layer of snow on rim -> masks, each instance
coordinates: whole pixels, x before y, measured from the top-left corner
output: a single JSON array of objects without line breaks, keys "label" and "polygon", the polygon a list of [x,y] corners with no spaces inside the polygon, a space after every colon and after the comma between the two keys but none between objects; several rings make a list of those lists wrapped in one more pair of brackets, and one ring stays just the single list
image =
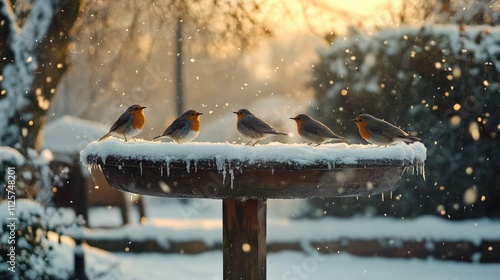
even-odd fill
[{"label": "layer of snow on rim", "polygon": [[170,162],[183,159],[188,165],[192,161],[197,161],[205,159],[215,159],[219,170],[223,169],[224,162],[231,160],[253,163],[264,162],[279,162],[306,165],[321,163],[350,164],[355,164],[362,160],[383,159],[399,159],[411,162],[417,160],[422,163],[426,160],[426,148],[422,143],[418,142],[410,144],[400,143],[392,146],[382,147],[370,145],[327,144],[317,147],[313,147],[302,144],[293,144],[271,143],[266,145],[248,146],[237,145],[226,143],[203,143],[197,142],[184,144],[153,142],[141,140],[125,142],[117,139],[112,139],[101,142],[91,142],[85,149],[80,152],[80,159],[83,165],[88,165],[87,161],[88,155],[97,155],[104,160],[110,155],[141,160],[149,160],[155,162]]}]

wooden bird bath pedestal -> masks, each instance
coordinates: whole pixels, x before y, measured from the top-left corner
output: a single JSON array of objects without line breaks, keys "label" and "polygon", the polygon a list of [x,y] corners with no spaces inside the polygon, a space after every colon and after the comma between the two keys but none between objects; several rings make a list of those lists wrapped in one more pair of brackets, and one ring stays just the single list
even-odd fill
[{"label": "wooden bird bath pedestal", "polygon": [[203,143],[181,144],[150,142],[122,142],[115,139],[101,142],[94,142],[81,152],[81,162],[91,168],[101,168],[110,185],[122,191],[145,195],[167,197],[221,199],[223,206],[223,279],[266,279],[266,199],[290,199],[324,197],[338,197],[374,195],[392,191],[397,187],[404,171],[410,169],[422,174],[425,157],[425,148],[420,142],[409,145],[403,144],[386,147],[377,147],[369,145],[349,145],[344,144],[326,145],[315,148],[303,145],[292,145],[274,144],[252,147],[219,143]]}]

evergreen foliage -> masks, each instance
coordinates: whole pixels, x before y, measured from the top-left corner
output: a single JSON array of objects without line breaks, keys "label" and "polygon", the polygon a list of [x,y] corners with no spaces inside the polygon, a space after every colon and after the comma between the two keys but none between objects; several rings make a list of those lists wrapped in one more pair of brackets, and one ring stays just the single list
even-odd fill
[{"label": "evergreen foliage", "polygon": [[337,38],[328,49],[320,51],[320,63],[314,68],[311,86],[315,89],[318,108],[311,112],[331,127],[353,140],[359,139],[358,143],[366,143],[360,138],[355,124],[349,120],[363,113],[368,113],[391,122],[420,137],[427,149],[426,172],[426,182],[421,177],[406,176],[400,186],[392,195],[392,200],[387,193],[383,202],[380,197],[324,200],[312,202],[331,214],[345,216],[368,212],[372,214],[411,217],[427,214],[440,215],[453,219],[500,216],[500,208],[496,202],[500,199],[500,162],[496,159],[500,154],[498,135],[500,128],[500,116],[497,112],[500,105],[500,28],[487,26],[467,27],[460,25],[433,26],[415,27],[400,27],[396,29],[383,29],[371,35],[355,33],[346,39]]}]

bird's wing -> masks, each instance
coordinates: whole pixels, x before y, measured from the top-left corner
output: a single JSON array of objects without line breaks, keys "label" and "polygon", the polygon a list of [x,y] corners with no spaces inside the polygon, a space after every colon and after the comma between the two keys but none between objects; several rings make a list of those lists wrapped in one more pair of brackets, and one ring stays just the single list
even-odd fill
[{"label": "bird's wing", "polygon": [[162,135],[163,136],[168,136],[172,134],[173,132],[182,128],[188,124],[188,122],[184,122],[186,121],[178,118],[172,122],[170,126],[168,126]]},{"label": "bird's wing", "polygon": [[131,117],[133,118],[134,117],[129,114],[128,110],[123,113],[122,114],[115,122],[112,126],[109,131],[111,132],[114,131],[125,124],[126,122],[132,120],[128,118]]},{"label": "bird's wing", "polygon": [[325,125],[321,123],[317,122],[316,122],[310,125],[304,125],[304,128],[307,132],[314,133],[323,138],[332,138],[339,137],[334,133]]},{"label": "bird's wing", "polygon": [[254,116],[248,116],[241,119],[242,125],[246,127],[252,128],[262,133],[266,133],[275,134],[276,130],[270,126],[270,125],[258,118]]},{"label": "bird's wing", "polygon": [[398,127],[395,126],[385,121],[383,121],[372,127],[375,133],[388,137],[393,136],[403,138],[407,137],[409,134],[404,131]]},{"label": "bird's wing", "polygon": [[349,142],[346,138],[340,136],[334,133],[330,128],[323,124],[319,122],[316,122],[310,125],[304,125],[303,128],[305,131],[316,134],[318,137],[342,140],[342,141]]}]

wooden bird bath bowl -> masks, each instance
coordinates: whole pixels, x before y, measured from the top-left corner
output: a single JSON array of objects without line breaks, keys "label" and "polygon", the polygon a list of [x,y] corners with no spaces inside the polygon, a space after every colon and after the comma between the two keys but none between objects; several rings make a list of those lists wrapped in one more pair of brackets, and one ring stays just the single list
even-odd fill
[{"label": "wooden bird bath bowl", "polygon": [[416,170],[416,174],[423,174],[423,165],[426,155],[425,147],[420,143],[398,145],[386,147],[377,147],[370,145],[353,145],[339,144],[311,147],[304,145],[294,145],[274,144],[252,147],[220,143],[199,143],[181,144],[150,142],[131,142],[125,143],[114,139],[101,142],[92,142],[81,154],[81,162],[91,168],[101,168],[110,185],[122,191],[145,195],[164,197],[221,199],[223,204],[223,249],[224,279],[266,279],[266,199],[291,199],[325,197],[367,196],[393,191],[399,183],[405,170]]}]

